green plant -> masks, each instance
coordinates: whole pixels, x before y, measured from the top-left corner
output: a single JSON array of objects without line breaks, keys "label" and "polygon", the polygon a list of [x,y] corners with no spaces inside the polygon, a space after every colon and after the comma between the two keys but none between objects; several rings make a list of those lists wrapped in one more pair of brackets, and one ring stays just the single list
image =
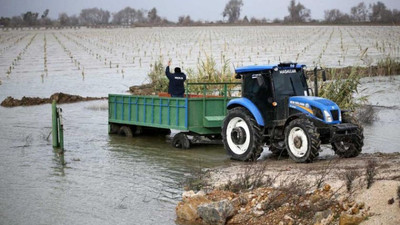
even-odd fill
[{"label": "green plant", "polygon": [[149,79],[150,79],[150,83],[152,86],[155,92],[167,92],[168,90],[168,79],[166,78],[164,69],[163,60],[161,56],[159,59],[160,60],[155,61],[154,64],[152,64],[150,65],[151,69],[148,75]]},{"label": "green plant", "polygon": [[366,175],[367,189],[369,189],[372,185],[373,184],[375,179],[374,179],[377,174],[377,164],[375,160],[369,160],[366,165]]},{"label": "green plant", "polygon": [[319,89],[320,91],[318,96],[329,99],[333,101],[338,104],[340,108],[351,110],[353,110],[359,106],[361,102],[365,102],[367,97],[356,99],[354,98],[353,94],[357,92],[358,86],[360,84],[360,80],[361,76],[357,73],[354,67],[349,74],[337,74],[335,69],[331,69],[330,73],[331,73],[334,80],[324,83],[322,83]]},{"label": "green plant", "polygon": [[359,176],[359,173],[357,171],[353,170],[349,170],[345,172],[344,175],[345,180],[346,188],[349,193],[352,192],[353,188],[353,183],[355,179]]}]

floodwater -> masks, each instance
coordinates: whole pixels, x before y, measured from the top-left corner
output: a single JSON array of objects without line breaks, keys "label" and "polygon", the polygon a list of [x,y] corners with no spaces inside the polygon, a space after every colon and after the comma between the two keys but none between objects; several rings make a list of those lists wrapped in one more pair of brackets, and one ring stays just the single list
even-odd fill
[{"label": "floodwater", "polygon": [[53,150],[51,140],[47,138],[51,129],[51,105],[45,105],[28,107],[6,108],[0,107],[1,122],[0,139],[1,144],[0,157],[0,224],[174,224],[176,203],[180,200],[185,177],[197,170],[231,163],[221,146],[199,146],[185,152],[171,147],[162,135],[129,139],[124,137],[108,135],[107,117],[109,111],[94,109],[108,103],[101,101],[62,105],[65,128],[65,153],[64,160],[67,164],[62,166],[61,159]]},{"label": "floodwater", "polygon": [[[51,146],[51,105],[9,108],[0,107],[0,224],[175,224],[175,206],[181,198],[183,182],[190,174],[201,169],[228,166],[232,163],[221,145],[201,145],[185,151],[173,148],[167,143],[163,135],[144,136],[130,139],[108,134],[107,116],[107,100],[62,105],[65,131],[65,150],[64,163]],[[165,58],[180,58],[172,62],[184,67],[196,65],[198,58],[203,58],[205,52],[212,51],[218,58],[228,52],[235,52],[225,56],[236,64],[245,65],[278,62],[278,54],[293,60],[299,52],[299,60],[312,65],[324,45],[327,50],[321,57],[326,66],[339,66],[335,55],[341,55],[343,64],[362,64],[358,53],[369,46],[367,54],[372,64],[389,52],[394,57],[399,57],[398,34],[400,30],[396,27],[306,27],[307,33],[297,26],[291,31],[300,34],[319,34],[312,38],[305,37],[302,41],[289,41],[284,28],[271,27],[249,28],[178,28],[182,37],[173,36],[177,33],[165,28],[146,29],[110,30],[20,31],[5,32],[0,34],[0,101],[9,96],[20,98],[24,96],[47,97],[56,92],[96,97],[105,96],[109,93],[123,93],[132,85],[141,84],[146,78],[150,64],[163,54]],[[400,118],[400,76],[363,79],[359,96],[369,95],[370,101],[377,113],[377,120],[371,125],[365,126],[365,144],[363,152],[398,152],[400,148]],[[256,46],[265,41],[269,41],[265,48]],[[285,43],[297,43],[294,50]],[[190,46],[177,46],[187,40]],[[333,51],[342,45],[344,46],[340,53]],[[323,153],[330,156],[331,152],[327,147]],[[270,37],[270,29],[279,30]],[[10,74],[5,75],[10,66],[13,68]],[[356,38],[365,31],[369,31],[361,38]],[[117,38],[116,32],[125,33]],[[251,33],[243,39],[247,31]],[[224,40],[229,36],[233,40]],[[299,35],[288,35],[295,38]],[[69,52],[74,56],[71,60]]]}]

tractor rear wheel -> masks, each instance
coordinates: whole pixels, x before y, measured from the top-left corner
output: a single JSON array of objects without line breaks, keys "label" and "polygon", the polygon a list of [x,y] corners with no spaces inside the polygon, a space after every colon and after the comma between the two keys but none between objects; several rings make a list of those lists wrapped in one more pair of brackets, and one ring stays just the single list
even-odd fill
[{"label": "tractor rear wheel", "polygon": [[331,143],[334,151],[338,156],[345,158],[349,158],[358,156],[361,152],[364,144],[363,139],[364,141],[363,129],[362,127],[357,120],[353,117],[348,115],[344,115],[343,118],[343,123],[351,123],[358,126],[357,127],[357,128],[354,135],[345,139],[344,140]]},{"label": "tractor rear wheel", "polygon": [[262,134],[261,127],[257,123],[253,117],[248,110],[242,107],[237,107],[228,111],[228,113],[223,122],[222,131],[223,143],[225,148],[232,159],[244,161],[255,161],[260,155],[263,149],[262,146]]},{"label": "tractor rear wheel", "polygon": [[320,148],[321,141],[320,140],[320,135],[317,130],[314,124],[310,120],[306,119],[295,119],[289,123],[289,124],[285,129],[285,142],[288,154],[294,161],[299,162],[312,162],[318,155]]}]

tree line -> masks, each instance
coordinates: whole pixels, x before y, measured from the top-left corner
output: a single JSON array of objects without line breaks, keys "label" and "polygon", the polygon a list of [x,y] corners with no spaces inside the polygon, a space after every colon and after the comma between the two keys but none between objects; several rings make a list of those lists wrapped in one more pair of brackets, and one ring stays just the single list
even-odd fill
[{"label": "tree line", "polygon": [[39,17],[39,13],[29,11],[19,16],[5,17],[0,17],[0,26],[6,27],[43,26],[107,26],[111,25],[126,26],[164,26],[173,25],[188,26],[214,24],[252,24],[252,25],[273,23],[278,24],[305,24],[309,23],[318,24],[341,24],[364,23],[389,24],[400,24],[400,11],[396,9],[391,10],[387,8],[385,4],[379,1],[368,6],[363,2],[351,7],[350,14],[342,12],[338,9],[324,10],[324,19],[320,21],[311,18],[311,10],[307,8],[299,2],[291,0],[288,7],[288,15],[281,19],[277,18],[272,20],[265,18],[260,19],[255,17],[249,18],[245,15],[242,20],[240,18],[243,2],[242,0],[229,0],[222,13],[222,20],[214,21],[195,21],[191,19],[190,15],[183,15],[178,17],[178,22],[172,22],[159,16],[156,7],[150,10],[136,9],[127,7],[115,13],[111,13],[107,10],[95,8],[82,9],[79,15],[68,15],[65,13],[60,13],[57,20],[48,19],[49,9],[46,9]]}]

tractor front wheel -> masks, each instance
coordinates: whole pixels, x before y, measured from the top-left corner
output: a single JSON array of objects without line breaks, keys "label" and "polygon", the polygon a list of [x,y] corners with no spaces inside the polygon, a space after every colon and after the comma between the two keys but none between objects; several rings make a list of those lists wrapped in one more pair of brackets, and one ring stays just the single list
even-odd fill
[{"label": "tractor front wheel", "polygon": [[261,129],[253,117],[248,110],[242,107],[238,107],[230,110],[224,120],[222,130],[223,143],[225,148],[232,159],[244,161],[255,161],[260,155],[262,151],[262,134]]},{"label": "tractor front wheel", "polygon": [[285,142],[288,154],[294,161],[303,163],[304,162],[312,162],[318,155],[320,148],[321,141],[320,140],[320,135],[317,130],[314,124],[310,120],[306,119],[295,119],[289,123],[289,124],[285,129]]}]

